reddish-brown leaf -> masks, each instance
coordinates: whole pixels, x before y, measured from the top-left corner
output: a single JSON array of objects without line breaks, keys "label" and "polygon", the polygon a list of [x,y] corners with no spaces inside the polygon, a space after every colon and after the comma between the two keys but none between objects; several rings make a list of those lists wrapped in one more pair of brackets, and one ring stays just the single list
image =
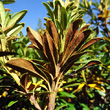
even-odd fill
[{"label": "reddish-brown leaf", "polygon": [[101,64],[101,62],[96,60],[92,60],[89,62],[81,68],[75,72],[78,72],[84,69],[89,68],[89,67],[94,65],[97,64]]},{"label": "reddish-brown leaf", "polygon": [[42,50],[43,49],[42,36],[40,34],[29,27],[27,27],[27,34],[30,40],[34,46]]},{"label": "reddish-brown leaf", "polygon": [[20,78],[20,82],[23,88],[26,89],[27,83],[28,85],[29,78],[29,74],[22,74],[24,75]]},{"label": "reddish-brown leaf", "polygon": [[51,20],[47,20],[46,24],[46,28],[50,35],[53,39],[55,43],[55,45],[58,51],[59,47],[59,40],[56,28],[54,24]]},{"label": "reddish-brown leaf", "polygon": [[62,61],[62,64],[64,64],[68,59],[72,54],[73,56],[73,53],[79,49],[88,37],[90,35],[91,31],[92,30],[87,30],[83,32],[78,36],[77,35],[75,39],[74,37],[68,45],[67,50],[65,54],[66,55],[62,57],[64,57]]},{"label": "reddish-brown leaf", "polygon": [[[55,70],[56,64],[57,61],[55,60],[57,59],[56,54],[57,53],[56,50],[55,46],[53,42],[53,40],[50,35],[49,35],[47,31],[46,30],[43,36],[43,48],[45,56],[46,56],[51,63],[52,65],[53,70]],[[54,71],[54,73],[55,73],[55,72]]]},{"label": "reddish-brown leaf", "polygon": [[79,35],[84,31],[86,31],[84,30],[90,26],[90,24],[88,24],[84,26],[78,31],[78,35]]},{"label": "reddish-brown leaf", "polygon": [[68,71],[71,67],[83,54],[87,53],[88,52],[83,52],[81,53],[77,53],[72,56],[63,64],[61,68],[61,73],[63,70],[64,73]]},{"label": "reddish-brown leaf", "polygon": [[67,49],[69,44],[74,37],[75,33],[77,33],[79,26],[79,24],[84,20],[82,19],[78,19],[76,20],[71,24],[66,36],[65,44],[64,49],[64,54],[66,50],[67,53]]},{"label": "reddish-brown leaf", "polygon": [[8,66],[22,73],[24,73],[28,72],[28,74],[30,74],[34,76],[37,76],[38,78],[38,76],[44,79],[44,78],[47,79],[48,79],[46,75],[46,74],[43,73],[40,69],[41,68],[38,68],[31,62],[27,60],[20,58],[13,58],[13,59],[8,61],[6,64]]},{"label": "reddish-brown leaf", "polygon": [[89,47],[93,44],[103,39],[101,38],[95,38],[88,41],[88,42],[83,45],[80,51],[83,51]]}]

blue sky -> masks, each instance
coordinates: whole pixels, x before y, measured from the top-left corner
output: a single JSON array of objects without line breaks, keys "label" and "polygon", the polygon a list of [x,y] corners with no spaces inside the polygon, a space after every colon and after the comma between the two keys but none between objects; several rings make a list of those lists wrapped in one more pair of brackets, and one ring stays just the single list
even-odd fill
[{"label": "blue sky", "polygon": [[42,2],[46,2],[49,0],[16,0],[16,2],[11,4],[5,5],[3,6],[6,8],[8,8],[12,10],[10,13],[18,12],[26,9],[27,10],[28,10],[27,14],[25,15],[21,22],[25,22],[25,26],[22,31],[25,36],[26,34],[26,27],[29,26],[33,29],[35,30],[37,27],[39,16],[44,24],[44,22],[45,22],[43,18],[47,16],[46,13],[47,15],[47,11],[46,9],[42,3]]}]

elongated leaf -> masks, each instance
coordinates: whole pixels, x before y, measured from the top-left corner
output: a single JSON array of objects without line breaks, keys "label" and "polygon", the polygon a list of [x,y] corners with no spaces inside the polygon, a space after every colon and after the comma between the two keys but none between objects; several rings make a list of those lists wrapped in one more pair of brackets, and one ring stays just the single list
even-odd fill
[{"label": "elongated leaf", "polygon": [[25,24],[23,23],[19,23],[21,24],[18,24],[12,29],[7,33],[7,36],[15,36],[19,34],[19,33],[23,28]]},{"label": "elongated leaf", "polygon": [[87,53],[88,52],[83,52],[81,53],[77,53],[72,56],[63,64],[60,65],[62,65],[61,70],[61,71],[65,72],[64,73],[68,71],[71,67],[83,54]]},{"label": "elongated leaf", "polygon": [[49,35],[47,31],[44,33],[43,40],[43,47],[44,53],[53,66],[51,66],[55,68],[53,68],[55,71],[56,65],[56,61],[57,63],[56,59],[57,60],[56,54],[56,50],[55,46],[53,42],[53,40],[50,35]]},{"label": "elongated leaf", "polygon": [[20,79],[20,83],[25,90],[26,88],[26,87],[29,81],[29,74],[23,74],[23,75]]},{"label": "elongated leaf", "polygon": [[[69,50],[68,50],[70,47],[70,43],[73,38],[74,40],[74,36],[76,32],[77,33],[79,26],[79,25],[82,21],[82,19],[78,19],[71,24],[66,36],[65,44],[64,49],[62,62],[66,57],[66,53],[67,54]],[[72,44],[74,42],[73,40]],[[68,46],[69,44],[69,48]]]},{"label": "elongated leaf", "polygon": [[4,26],[5,20],[5,9],[3,4],[0,0],[0,15],[2,27]]},{"label": "elongated leaf", "polygon": [[29,27],[27,27],[27,33],[30,40],[35,47],[41,49],[39,50],[43,50],[42,36],[38,33]]},{"label": "elongated leaf", "polygon": [[43,4],[46,8],[48,12],[48,13],[52,20],[54,20],[53,13],[53,12],[47,3],[43,2]]},{"label": "elongated leaf", "polygon": [[65,103],[66,104],[62,104],[58,106],[55,110],[60,110],[64,107],[69,105]]},{"label": "elongated leaf", "polygon": [[40,77],[48,83],[46,75],[38,68],[31,62],[27,60],[20,58],[13,58],[13,59],[7,62],[6,65],[7,66],[8,66],[22,73],[24,73],[28,72],[30,74],[34,76],[39,76]]},{"label": "elongated leaf", "polygon": [[17,55],[17,53],[13,52],[0,52],[0,58],[2,56],[13,55]]},{"label": "elongated leaf", "polygon": [[83,51],[89,47],[93,44],[103,39],[101,38],[95,38],[90,40],[85,44],[84,44],[80,51]]},{"label": "elongated leaf", "polygon": [[61,23],[63,30],[65,30],[67,25],[67,12],[65,8],[66,7],[61,7]]},{"label": "elongated leaf", "polygon": [[10,4],[15,2],[15,0],[2,0],[3,2],[3,4]]},{"label": "elongated leaf", "polygon": [[67,60],[73,53],[74,55],[74,52],[78,50],[85,41],[89,36],[91,32],[91,30],[87,30],[83,32],[79,35],[78,37],[76,33],[75,37],[71,40],[70,44],[69,44],[67,49],[68,51],[66,52],[69,52],[65,54],[65,58],[64,61],[68,61]]},{"label": "elongated leaf", "polygon": [[46,23],[46,28],[50,35],[53,39],[57,48],[58,50],[59,48],[59,40],[56,28],[54,24],[51,20],[48,20]]},{"label": "elongated leaf", "polygon": [[[91,30],[87,30],[83,32],[76,38],[76,39],[70,50],[70,52],[74,50],[75,51],[77,51],[85,41],[89,36],[91,32]],[[73,42],[69,43],[72,44],[72,43]]]},{"label": "elongated leaf", "polygon": [[73,94],[68,93],[63,91],[60,91],[62,92],[58,92],[60,93],[60,97],[66,97],[75,98],[77,97]]},{"label": "elongated leaf", "polygon": [[21,11],[15,14],[10,20],[7,25],[7,27],[17,23],[24,17],[27,12],[27,10],[22,10],[24,11]]},{"label": "elongated leaf", "polygon": [[88,84],[89,87],[94,88],[103,92],[105,92],[104,86],[103,88],[101,85],[99,85],[94,83],[92,84]]},{"label": "elongated leaf", "polygon": [[96,64],[100,64],[101,62],[97,60],[89,60],[86,64],[76,70],[76,72],[78,72],[82,70],[90,67]]},{"label": "elongated leaf", "polygon": [[[5,16],[5,19],[4,28],[6,27],[8,23],[11,18],[11,16],[9,12],[8,10]],[[3,29],[3,30],[4,30],[5,29]]]},{"label": "elongated leaf", "polygon": [[9,102],[8,107],[10,107],[19,101],[17,100],[18,101],[13,101]]}]

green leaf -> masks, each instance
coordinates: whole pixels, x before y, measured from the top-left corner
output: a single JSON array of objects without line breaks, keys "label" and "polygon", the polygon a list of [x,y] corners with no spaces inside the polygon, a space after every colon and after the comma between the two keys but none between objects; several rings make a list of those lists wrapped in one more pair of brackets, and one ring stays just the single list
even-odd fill
[{"label": "green leaf", "polygon": [[23,28],[25,24],[26,23],[20,23],[18,24],[12,29],[7,33],[7,36],[16,36],[18,33],[19,35],[19,33]]},{"label": "green leaf", "polygon": [[67,13],[65,7],[61,7],[61,24],[63,29],[65,30],[67,25]]},{"label": "green leaf", "polygon": [[19,101],[11,101],[10,103],[9,101],[8,107],[10,107]]},{"label": "green leaf", "polygon": [[60,93],[60,97],[67,97],[71,98],[75,98],[77,97],[73,94],[62,91],[57,93]]},{"label": "green leaf", "polygon": [[5,20],[5,9],[3,4],[0,0],[0,15],[2,27],[4,26]]},{"label": "green leaf", "polygon": [[4,29],[6,27],[8,23],[11,18],[11,14],[9,12],[8,10],[5,16],[5,18]]},{"label": "green leaf", "polygon": [[80,104],[83,108],[83,110],[90,110],[88,106],[86,104],[80,103]]},{"label": "green leaf", "polygon": [[62,110],[60,109],[66,106],[68,106],[68,104],[62,104],[55,109],[56,110]]},{"label": "green leaf", "polygon": [[10,4],[15,2],[15,0],[2,0],[3,4]]},{"label": "green leaf", "polygon": [[54,20],[53,13],[53,12],[47,3],[43,2],[43,4],[46,8],[48,12],[48,13],[52,20]]},{"label": "green leaf", "polygon": [[27,10],[22,10],[24,11],[17,12],[10,20],[7,25],[7,27],[17,23],[24,17],[27,12]]}]

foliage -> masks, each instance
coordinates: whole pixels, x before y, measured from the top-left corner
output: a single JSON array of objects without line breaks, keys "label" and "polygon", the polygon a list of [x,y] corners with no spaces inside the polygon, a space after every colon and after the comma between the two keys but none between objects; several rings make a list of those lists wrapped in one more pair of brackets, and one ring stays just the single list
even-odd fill
[{"label": "foliage", "polygon": [[[47,20],[46,25],[46,30],[44,30],[44,32],[43,36],[33,30],[29,27],[27,27],[27,33],[29,38],[33,45],[31,47],[36,49],[40,51],[38,52],[41,52],[42,58],[41,60],[35,59],[37,60],[28,60],[20,58],[15,58],[7,62],[6,65],[22,73],[22,78],[21,76],[20,82],[19,82],[24,89],[25,90],[25,94],[29,97],[31,102],[33,102],[34,106],[39,109],[41,109],[38,103],[37,102],[36,95],[46,93],[43,91],[39,90],[35,96],[34,93],[34,92],[38,86],[37,85],[38,84],[31,83],[29,80],[30,75],[37,77],[39,77],[43,80],[40,81],[44,81],[44,84],[40,85],[39,86],[44,87],[47,91],[48,95],[46,95],[49,101],[45,107],[46,108],[47,106],[48,110],[53,110],[54,108],[55,103],[55,99],[58,89],[61,87],[62,83],[66,77],[65,76],[65,75],[70,68],[74,65],[74,69],[77,65],[80,65],[80,63],[78,64],[76,62],[83,54],[87,53],[86,49],[96,42],[102,39],[98,38],[92,39],[85,43],[86,40],[89,36],[91,32],[91,30],[86,28],[89,26],[87,25],[80,27],[80,24],[84,21],[81,19],[76,19],[75,21],[71,23],[70,27],[66,31],[68,32],[64,34],[64,33],[60,35],[56,32],[58,31],[54,24],[51,20]],[[100,63],[100,62],[94,59],[95,60],[91,60],[84,63],[86,64],[84,65],[78,69],[75,69],[73,73],[81,71],[83,69],[87,68],[92,65]],[[63,15],[65,12],[66,11],[65,9],[64,13],[62,12]],[[62,20],[63,20],[65,16],[63,16]],[[33,91],[33,93],[29,93],[32,91]],[[27,73],[25,74],[23,74],[23,73]]]},{"label": "foliage", "polygon": [[[109,58],[110,55],[109,50],[109,29],[107,26],[109,23],[109,2],[106,0],[105,1],[101,0],[100,3],[84,0],[80,4],[79,0],[66,0],[65,2],[62,0],[53,0],[53,2],[48,1],[47,3],[43,3],[46,8],[48,12],[48,17],[44,18],[46,21],[46,29],[39,33],[35,31],[29,27],[27,27],[27,36],[24,36],[21,31],[24,26],[24,23],[18,23],[23,18],[27,11],[25,10],[14,14],[10,14],[4,7],[2,2],[0,2],[0,21],[1,25],[0,32],[0,50],[1,48],[0,57],[0,62],[1,76],[0,74],[1,82],[1,86],[0,90],[2,94],[0,96],[0,100],[4,100],[3,101],[0,106],[4,109],[33,109],[37,108],[38,109],[59,110],[63,109],[68,110],[78,110],[82,109],[86,110],[94,109],[92,110],[101,109],[105,109],[109,108],[109,82],[110,78],[108,72],[109,74],[109,67],[110,63]],[[96,27],[90,29],[86,22],[81,18],[86,14],[90,16],[90,23]],[[102,29],[101,33],[105,36],[102,38],[96,37],[100,32],[100,28]],[[94,8],[91,7],[94,5],[98,12],[98,15],[94,14]],[[7,83],[11,80],[11,84]],[[22,105],[21,103],[26,103]],[[6,101],[6,103],[3,102]]]}]

